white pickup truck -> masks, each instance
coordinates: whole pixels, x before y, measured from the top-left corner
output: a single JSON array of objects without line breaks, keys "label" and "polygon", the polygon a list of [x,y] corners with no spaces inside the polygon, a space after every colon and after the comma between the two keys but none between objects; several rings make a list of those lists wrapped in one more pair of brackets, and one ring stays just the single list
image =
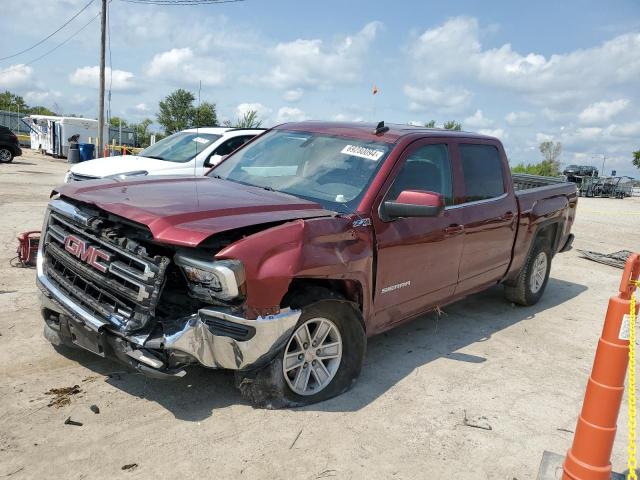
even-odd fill
[{"label": "white pickup truck", "polygon": [[174,175],[201,176],[210,168],[218,164],[223,157],[229,154],[242,145],[264,131],[263,129],[244,129],[217,127],[201,127],[175,133],[146,148],[137,155],[128,155],[99,158],[76,164],[70,168],[65,177],[65,183],[101,178],[116,177],[125,178],[146,175]]}]

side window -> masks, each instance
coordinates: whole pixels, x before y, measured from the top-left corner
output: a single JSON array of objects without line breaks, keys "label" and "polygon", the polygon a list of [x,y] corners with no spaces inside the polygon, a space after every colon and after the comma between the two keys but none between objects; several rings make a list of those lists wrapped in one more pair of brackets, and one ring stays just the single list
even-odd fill
[{"label": "side window", "polygon": [[387,195],[387,200],[395,200],[403,190],[413,190],[430,191],[443,194],[446,205],[451,205],[453,201],[451,167],[447,145],[443,144],[434,144],[418,148],[408,156]]},{"label": "side window", "polygon": [[502,195],[505,193],[502,161],[497,148],[491,145],[459,144],[464,186],[465,190],[464,203],[494,198]]},{"label": "side window", "polygon": [[215,150],[214,154],[223,156],[231,153],[240,146],[246,142],[246,137],[235,137],[226,141]]}]

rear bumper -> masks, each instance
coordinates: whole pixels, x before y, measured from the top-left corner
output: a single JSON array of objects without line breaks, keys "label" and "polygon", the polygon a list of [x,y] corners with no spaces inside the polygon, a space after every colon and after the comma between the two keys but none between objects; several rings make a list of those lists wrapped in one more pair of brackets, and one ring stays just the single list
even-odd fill
[{"label": "rear bumper", "polygon": [[205,308],[190,316],[162,322],[162,332],[157,328],[150,333],[123,335],[108,324],[73,303],[45,277],[39,264],[37,283],[42,293],[41,303],[45,327],[45,336],[52,342],[78,346],[99,356],[116,359],[149,376],[163,378],[185,375],[183,367],[192,363],[211,368],[245,370],[265,364],[272,359],[284,345],[294,329],[301,312],[297,310],[286,309],[276,315],[250,320],[234,315],[230,312],[211,308]]}]

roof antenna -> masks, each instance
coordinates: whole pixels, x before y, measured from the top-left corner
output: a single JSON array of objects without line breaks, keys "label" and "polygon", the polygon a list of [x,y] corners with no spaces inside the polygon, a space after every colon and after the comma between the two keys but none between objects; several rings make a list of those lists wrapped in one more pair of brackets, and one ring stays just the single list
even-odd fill
[{"label": "roof antenna", "polygon": [[388,131],[389,131],[389,127],[385,126],[384,121],[380,121],[377,125],[375,130],[374,133],[376,135],[380,135]]}]

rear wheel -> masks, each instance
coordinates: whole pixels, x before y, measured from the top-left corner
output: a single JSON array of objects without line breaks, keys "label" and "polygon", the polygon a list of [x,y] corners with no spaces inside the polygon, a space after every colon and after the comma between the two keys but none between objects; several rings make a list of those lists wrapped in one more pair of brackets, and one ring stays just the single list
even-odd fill
[{"label": "rear wheel", "polygon": [[302,314],[291,336],[285,346],[269,364],[262,368],[251,372],[238,372],[238,385],[243,396],[257,406],[272,408],[293,407],[311,404],[322,401],[343,393],[352,385],[360,372],[364,358],[366,347],[366,336],[360,320],[359,313],[353,305],[346,301],[334,300],[322,300],[302,308]]},{"label": "rear wheel", "polygon": [[539,301],[543,294],[547,284],[549,276],[551,264],[551,249],[549,243],[546,239],[537,239],[516,281],[513,285],[505,285],[505,297],[509,300],[517,304],[525,306],[533,305]]},{"label": "rear wheel", "polygon": [[12,151],[9,149],[5,147],[0,147],[0,163],[8,163],[12,161],[14,156]]}]

